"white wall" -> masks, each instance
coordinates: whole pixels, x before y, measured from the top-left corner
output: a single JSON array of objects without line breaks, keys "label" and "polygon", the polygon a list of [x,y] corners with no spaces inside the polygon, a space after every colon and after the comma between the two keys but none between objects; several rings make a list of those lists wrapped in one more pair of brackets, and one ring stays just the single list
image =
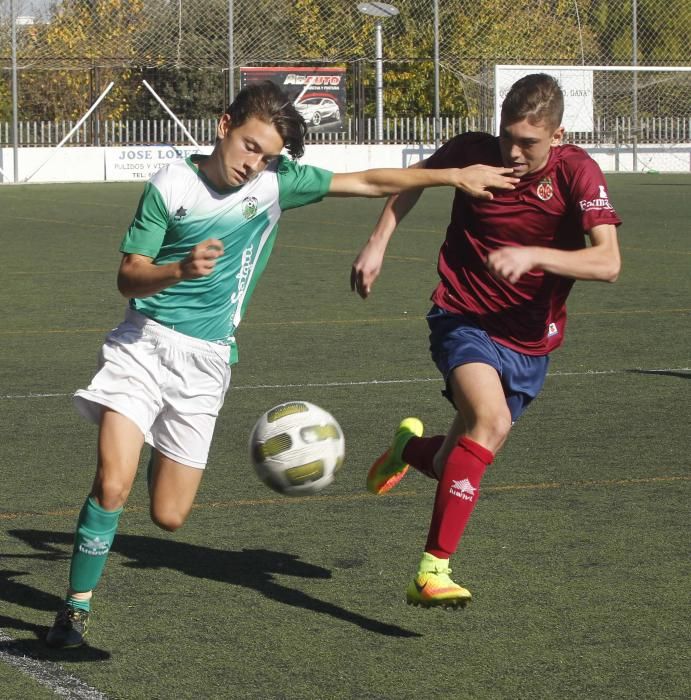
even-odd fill
[{"label": "white wall", "polygon": [[678,144],[665,146],[640,144],[637,148],[636,155],[636,166],[634,170],[634,154],[631,146],[621,148],[581,145],[598,163],[604,172],[621,172],[626,173],[643,172],[691,173],[691,144]]},{"label": "white wall", "polygon": [[[20,182],[43,183],[64,182],[146,181],[157,168],[174,158],[196,152],[193,148],[174,149],[168,146],[135,146],[131,147],[106,147],[23,148],[18,151],[18,173]],[[340,172],[350,172],[375,167],[405,167],[431,154],[434,150],[433,146],[411,145],[309,145],[301,162]],[[637,171],[644,171],[691,173],[691,144],[662,146],[639,145],[637,155]],[[584,147],[606,172],[634,172],[632,148]],[[14,182],[13,152],[12,148],[2,148],[0,152],[0,183]],[[201,152],[209,152],[210,147],[202,147]]]},{"label": "white wall", "polygon": [[[83,147],[65,148],[27,147],[18,150],[18,178],[20,182],[85,182],[104,181],[104,149]],[[1,183],[14,182],[14,157],[12,148],[1,148],[0,153]]]}]

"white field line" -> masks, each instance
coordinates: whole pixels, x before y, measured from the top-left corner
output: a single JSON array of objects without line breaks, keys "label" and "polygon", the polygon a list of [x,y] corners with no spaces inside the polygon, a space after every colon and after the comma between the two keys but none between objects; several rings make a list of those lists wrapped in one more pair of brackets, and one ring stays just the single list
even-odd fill
[{"label": "white field line", "polygon": [[18,641],[8,635],[0,628],[0,660],[24,673],[43,686],[49,689],[58,696],[72,700],[107,700],[107,696],[70,674],[57,664],[46,660],[40,660],[24,654],[18,646],[13,650],[13,645]]},{"label": "white field line", "polygon": [[[243,385],[230,387],[233,392],[248,390],[287,389],[335,388],[355,386],[370,386],[400,384],[416,384],[442,381],[440,377],[429,377],[425,378],[396,379],[384,380],[370,380],[343,382],[300,383]],[[589,376],[623,374],[634,372],[647,373],[651,374],[673,372],[691,372],[691,367],[669,368],[631,368],[604,370],[560,371],[548,373],[548,378],[553,378],[577,376]],[[33,392],[26,394],[12,394],[0,395],[0,400],[30,399],[43,398],[58,398],[71,397],[72,393],[53,392],[47,393]]]},{"label": "white field line", "polygon": [[[0,647],[0,660],[19,669],[60,696],[76,700],[107,700],[106,696],[67,673],[59,666],[50,662],[37,660],[20,654],[14,654]],[[385,380],[374,380],[347,382],[305,383],[262,385],[249,385],[233,387],[233,391],[248,390],[302,388],[317,388],[427,383],[440,381],[440,377]],[[677,368],[649,369],[640,368],[626,369],[574,371],[560,371],[549,373],[547,377],[588,376],[621,374],[633,371],[649,373],[682,372],[691,371],[689,367]],[[29,394],[0,395],[0,400],[69,397],[71,393],[31,393]],[[0,642],[12,644],[15,640],[7,635],[0,628]]]}]

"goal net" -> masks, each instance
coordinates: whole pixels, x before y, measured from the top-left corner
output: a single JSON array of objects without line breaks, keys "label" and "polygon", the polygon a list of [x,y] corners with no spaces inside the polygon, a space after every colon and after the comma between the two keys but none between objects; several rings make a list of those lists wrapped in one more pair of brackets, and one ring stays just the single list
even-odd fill
[{"label": "goal net", "polygon": [[585,146],[591,151],[598,151],[608,170],[630,172],[691,171],[691,116],[688,111],[691,101],[691,66],[644,67],[636,66],[593,66],[497,65],[495,69],[494,99],[495,131],[497,127],[501,103],[511,84],[526,74],[545,71],[558,79],[565,96],[564,125],[566,129],[565,141]]}]

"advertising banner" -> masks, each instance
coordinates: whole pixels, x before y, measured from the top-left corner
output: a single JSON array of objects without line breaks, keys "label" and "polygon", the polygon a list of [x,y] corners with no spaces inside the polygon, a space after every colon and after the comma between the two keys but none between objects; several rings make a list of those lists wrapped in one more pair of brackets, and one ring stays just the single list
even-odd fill
[{"label": "advertising banner", "polygon": [[241,86],[244,87],[253,82],[269,80],[279,86],[284,91],[308,124],[311,132],[339,132],[344,130],[346,99],[346,84],[345,67],[282,67],[244,67],[240,69]]},{"label": "advertising banner", "polygon": [[205,146],[197,148],[192,146],[188,147],[156,146],[132,146],[128,147],[110,147],[105,150],[105,181],[148,180],[158,168],[176,159],[183,158],[195,153],[209,153],[213,148]]}]

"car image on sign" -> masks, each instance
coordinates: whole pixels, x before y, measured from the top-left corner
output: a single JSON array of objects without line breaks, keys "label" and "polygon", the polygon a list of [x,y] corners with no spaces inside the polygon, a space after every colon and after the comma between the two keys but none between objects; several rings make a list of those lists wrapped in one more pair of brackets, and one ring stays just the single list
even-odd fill
[{"label": "car image on sign", "polygon": [[331,97],[310,97],[296,103],[295,107],[308,124],[315,126],[319,126],[323,121],[327,120],[340,121],[340,112],[338,104]]}]

